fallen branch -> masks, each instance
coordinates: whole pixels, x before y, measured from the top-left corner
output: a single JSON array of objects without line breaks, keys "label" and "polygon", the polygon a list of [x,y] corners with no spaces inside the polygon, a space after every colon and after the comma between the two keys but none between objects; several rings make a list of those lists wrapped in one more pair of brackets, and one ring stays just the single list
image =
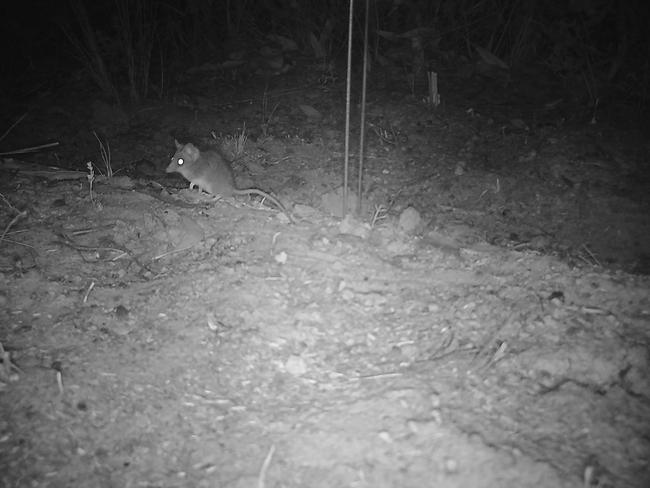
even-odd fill
[{"label": "fallen branch", "polygon": [[58,146],[60,142],[54,142],[52,143],[44,144],[37,146],[29,147],[10,151],[4,152],[0,152],[0,156],[10,155],[17,154],[23,154],[35,152],[44,149]]}]

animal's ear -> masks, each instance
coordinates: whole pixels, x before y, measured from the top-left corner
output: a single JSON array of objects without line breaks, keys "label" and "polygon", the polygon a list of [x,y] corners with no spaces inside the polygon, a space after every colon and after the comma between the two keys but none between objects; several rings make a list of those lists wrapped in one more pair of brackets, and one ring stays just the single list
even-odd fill
[{"label": "animal's ear", "polygon": [[174,140],[177,150],[181,149],[184,146],[180,143],[179,143],[175,138]]},{"label": "animal's ear", "polygon": [[184,147],[184,151],[186,155],[191,159],[189,160],[195,161],[199,158],[200,154],[199,150],[195,145],[191,143],[187,143]]}]

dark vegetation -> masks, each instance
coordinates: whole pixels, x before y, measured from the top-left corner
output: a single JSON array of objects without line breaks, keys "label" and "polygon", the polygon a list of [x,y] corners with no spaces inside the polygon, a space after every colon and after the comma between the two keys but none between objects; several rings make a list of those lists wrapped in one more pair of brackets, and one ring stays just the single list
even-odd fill
[{"label": "dark vegetation", "polygon": [[[127,103],[169,97],[181,72],[206,60],[227,61],[235,49],[254,48],[270,34],[298,49],[292,55],[318,58],[326,62],[344,59],[347,37],[348,0],[241,0],[112,0],[52,2],[31,0],[24,2],[3,2],[4,42],[2,100],[14,102],[75,78],[92,80],[108,101]],[[372,64],[397,64],[417,75],[431,67],[452,66],[477,57],[477,47],[493,55],[514,71],[541,65],[571,88],[574,95],[592,106],[609,101],[631,101],[639,108],[648,102],[649,57],[648,6],[643,0],[549,1],[534,0],[390,1],[371,1],[370,52]],[[360,42],[365,2],[356,1],[354,32]],[[355,49],[358,57],[363,43],[355,42]]]}]

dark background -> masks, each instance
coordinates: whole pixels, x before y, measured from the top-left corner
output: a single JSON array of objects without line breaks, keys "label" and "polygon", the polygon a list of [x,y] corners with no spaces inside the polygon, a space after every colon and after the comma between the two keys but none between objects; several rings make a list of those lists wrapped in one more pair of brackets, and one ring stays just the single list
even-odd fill
[{"label": "dark background", "polygon": [[[20,2],[2,2],[3,38],[2,100],[14,102],[56,85],[64,85],[72,79],[88,81],[101,90],[104,96],[124,102],[163,97],[174,87],[175,75],[206,60],[224,60],[233,49],[256,45],[269,34],[281,35],[295,42],[300,55],[314,56],[313,38],[321,39],[328,59],[344,60],[347,32],[348,0],[292,0],[232,1],[217,0],[133,0],[63,1],[29,0]],[[601,100],[632,99],[644,105],[648,98],[648,3],[642,0],[548,1],[527,0],[399,1],[371,1],[370,40],[371,57],[378,61],[388,57],[396,42],[379,32],[400,36],[417,28],[428,29],[419,50],[427,63],[454,65],[476,56],[474,48],[480,46],[504,61],[514,71],[540,65],[553,76],[583,90],[587,84],[592,98]],[[362,33],[365,2],[356,1],[354,30],[359,40]],[[104,65],[105,73],[97,69],[98,63]],[[398,37],[408,44],[410,37]]]}]

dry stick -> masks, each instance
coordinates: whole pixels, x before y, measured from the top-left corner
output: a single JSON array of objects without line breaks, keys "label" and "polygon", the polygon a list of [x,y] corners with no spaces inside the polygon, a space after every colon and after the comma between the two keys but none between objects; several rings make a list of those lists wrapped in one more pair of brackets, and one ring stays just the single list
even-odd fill
[{"label": "dry stick", "polygon": [[366,103],[367,87],[368,48],[368,35],[369,13],[369,0],[366,0],[365,24],[364,35],[364,51],[363,66],[362,89],[361,111],[360,130],[358,178],[357,201],[357,214],[360,215],[362,206],[362,185],[364,154],[365,132]]},{"label": "dry stick", "polygon": [[2,359],[2,363],[0,365],[0,379],[9,378],[10,374],[11,364],[10,357],[8,352],[4,350],[2,343],[0,341],[0,358]]},{"label": "dry stick", "polygon": [[88,298],[95,286],[95,282],[93,281],[92,281],[86,291],[82,300],[82,303],[87,303]]},{"label": "dry stick", "polygon": [[12,374],[12,372],[18,374],[18,373],[22,374],[24,372],[12,362],[10,353],[4,349],[4,347],[0,341],[0,358],[2,359],[2,363],[0,366],[0,379],[7,381],[11,381],[15,378]]},{"label": "dry stick", "polygon": [[[55,233],[59,239],[59,243],[69,247],[78,252],[97,252],[101,251],[116,252],[118,251],[123,253],[120,258],[124,255],[128,255],[129,259],[141,268],[151,273],[153,272],[149,267],[142,263],[134,253],[125,247],[93,246],[87,246],[78,244],[73,241],[63,232],[55,232]],[[82,258],[85,259],[82,254]]]},{"label": "dry stick", "polygon": [[17,214],[11,221],[7,226],[4,231],[0,237],[0,242],[2,242],[5,238],[5,237],[9,230],[21,217],[25,217],[28,213],[26,211],[22,211]]},{"label": "dry stick", "polygon": [[93,130],[92,132],[97,141],[99,145],[100,152],[101,158],[104,164],[106,172],[106,178],[113,178],[113,172],[111,164],[111,159],[110,146],[107,140],[105,145],[97,134],[97,132]]},{"label": "dry stick", "polygon": [[270,464],[273,455],[275,451],[275,445],[272,445],[264,461],[259,474],[258,479],[258,488],[265,488],[265,481],[266,473]]},{"label": "dry stick", "polygon": [[152,260],[154,262],[164,258],[172,254],[183,252],[192,248],[192,246],[188,246],[183,248],[173,250],[153,257]]},{"label": "dry stick", "polygon": [[26,117],[27,113],[25,113],[15,121],[0,137],[0,141],[2,141],[11,131],[18,124]]},{"label": "dry stick", "polygon": [[5,194],[0,193],[0,200],[1,200],[12,210],[17,213],[19,213],[18,209],[13,205],[11,203],[4,195]]},{"label": "dry stick", "polygon": [[589,256],[597,266],[601,266],[601,264],[594,254],[593,254],[587,246],[586,244],[583,244],[582,247]]},{"label": "dry stick", "polygon": [[62,375],[61,371],[57,371],[56,374],[56,378],[59,391],[59,394],[62,396],[64,392],[63,387],[62,379]]},{"label": "dry stick", "polygon": [[11,203],[4,195],[0,193],[0,198],[9,208],[9,209],[13,210],[16,214],[6,227],[4,231],[0,237],[0,242],[4,241],[6,236],[10,229],[21,217],[25,217],[27,215],[27,211],[20,211],[14,206]]},{"label": "dry stick", "polygon": [[[494,331],[490,333],[488,338],[478,350],[471,362],[470,367],[472,369],[493,344],[503,330],[514,322],[515,316],[513,312],[509,317],[496,327]],[[483,369],[489,366],[499,358],[500,358],[504,351],[503,344],[499,344],[495,353],[491,355],[487,362],[479,369]]]},{"label": "dry stick", "polygon": [[58,146],[60,142],[52,142],[54,143],[49,143],[36,146],[19,149],[0,153],[0,156],[15,154],[24,154],[34,152],[43,149]]}]

